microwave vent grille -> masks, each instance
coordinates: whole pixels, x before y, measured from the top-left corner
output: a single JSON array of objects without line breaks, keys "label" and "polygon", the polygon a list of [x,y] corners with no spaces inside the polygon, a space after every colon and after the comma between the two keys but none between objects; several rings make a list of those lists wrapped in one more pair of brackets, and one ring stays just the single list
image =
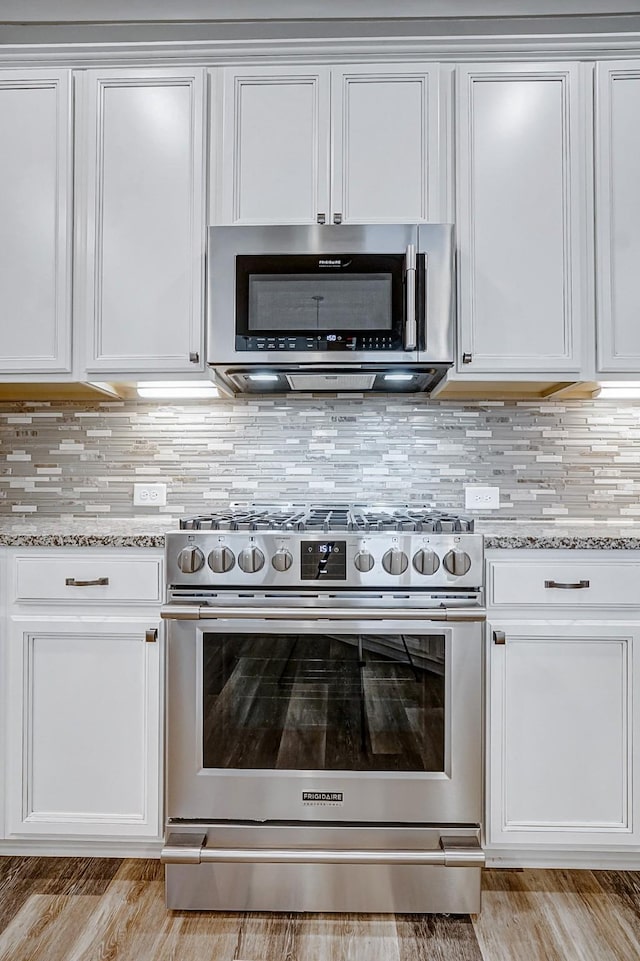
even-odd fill
[{"label": "microwave vent grille", "polygon": [[312,391],[370,390],[373,386],[376,378],[376,374],[360,373],[342,373],[328,374],[286,373],[286,378],[292,390]]}]

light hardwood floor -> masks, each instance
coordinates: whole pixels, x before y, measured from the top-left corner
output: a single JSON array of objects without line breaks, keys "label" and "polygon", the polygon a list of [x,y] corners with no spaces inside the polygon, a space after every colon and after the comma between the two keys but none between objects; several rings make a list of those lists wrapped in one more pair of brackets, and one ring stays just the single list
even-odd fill
[{"label": "light hardwood floor", "polygon": [[0,961],[304,961],[637,961],[640,957],[640,872],[493,870],[484,872],[483,912],[477,917],[395,915],[229,914],[167,912],[164,907],[162,869],[157,861],[101,859],[0,857]]}]

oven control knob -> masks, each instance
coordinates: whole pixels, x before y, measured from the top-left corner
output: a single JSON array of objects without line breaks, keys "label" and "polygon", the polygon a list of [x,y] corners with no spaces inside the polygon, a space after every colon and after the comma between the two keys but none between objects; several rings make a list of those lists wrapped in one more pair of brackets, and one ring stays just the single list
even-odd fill
[{"label": "oven control knob", "polygon": [[260,570],[264,564],[264,555],[259,548],[254,546],[243,549],[239,554],[238,561],[240,568],[246,573],[254,573]]},{"label": "oven control knob", "polygon": [[440,561],[438,555],[433,551],[429,549],[422,549],[417,551],[413,558],[413,566],[418,573],[424,575],[432,575],[436,573],[440,565]]},{"label": "oven control knob", "polygon": [[183,549],[179,552],[177,562],[182,573],[194,573],[200,570],[204,563],[204,556],[201,550],[196,547],[188,547]]},{"label": "oven control knob", "polygon": [[383,568],[388,574],[399,575],[405,572],[408,566],[408,559],[406,554],[402,551],[396,548],[392,548],[384,554],[382,560]]},{"label": "oven control knob", "polygon": [[228,572],[234,567],[235,561],[235,557],[232,551],[227,547],[216,547],[208,554],[208,564],[213,572],[219,574]]},{"label": "oven control knob", "polygon": [[354,562],[356,569],[360,572],[370,572],[374,565],[374,557],[369,551],[359,551],[354,558]]},{"label": "oven control knob", "polygon": [[471,560],[469,556],[466,552],[459,550],[451,550],[443,557],[443,564],[447,572],[454,575],[459,576],[466,574],[469,570],[471,566]]},{"label": "oven control knob", "polygon": [[272,565],[275,570],[281,572],[287,571],[292,566],[293,558],[291,552],[283,548],[276,551],[271,560]]}]

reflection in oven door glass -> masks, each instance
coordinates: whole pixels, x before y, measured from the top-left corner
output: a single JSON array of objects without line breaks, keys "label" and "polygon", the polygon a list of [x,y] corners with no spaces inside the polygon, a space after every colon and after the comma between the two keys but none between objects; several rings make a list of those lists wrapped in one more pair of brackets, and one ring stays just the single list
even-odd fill
[{"label": "reflection in oven door glass", "polygon": [[223,769],[259,769],[440,772],[444,770],[445,735],[444,725],[446,660],[444,635],[386,634],[359,635],[283,634],[205,634],[203,650],[203,767]]}]

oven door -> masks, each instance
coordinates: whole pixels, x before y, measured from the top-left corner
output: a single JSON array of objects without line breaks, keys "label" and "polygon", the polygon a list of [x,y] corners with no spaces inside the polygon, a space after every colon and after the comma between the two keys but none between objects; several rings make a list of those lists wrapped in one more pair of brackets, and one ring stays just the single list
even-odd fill
[{"label": "oven door", "polygon": [[199,620],[170,620],[168,635],[168,781],[167,812],[169,820],[299,821],[478,824],[481,818],[482,729],[482,618],[456,623],[403,618],[391,619],[333,617],[310,619],[308,613],[280,619],[275,611],[268,617],[209,617]]}]

